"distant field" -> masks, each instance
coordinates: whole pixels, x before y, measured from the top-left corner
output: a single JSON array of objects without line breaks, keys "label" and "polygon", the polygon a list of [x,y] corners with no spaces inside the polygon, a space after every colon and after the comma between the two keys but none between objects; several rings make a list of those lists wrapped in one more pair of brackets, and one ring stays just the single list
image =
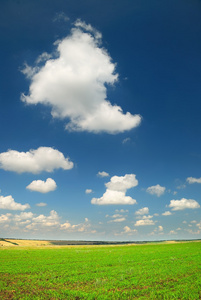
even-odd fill
[{"label": "distant field", "polygon": [[20,240],[8,240],[4,241],[0,241],[0,245],[4,242],[7,246],[3,245],[0,249],[0,299],[103,299],[201,299],[201,242],[171,243],[164,243],[140,245],[96,246],[53,246],[51,242],[43,241],[30,241],[25,245],[20,244]]}]

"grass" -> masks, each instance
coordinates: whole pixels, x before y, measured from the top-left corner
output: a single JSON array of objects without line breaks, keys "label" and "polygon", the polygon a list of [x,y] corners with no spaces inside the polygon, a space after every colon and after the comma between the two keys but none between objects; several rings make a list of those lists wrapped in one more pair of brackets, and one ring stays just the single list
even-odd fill
[{"label": "grass", "polygon": [[197,299],[201,299],[201,242],[188,242],[186,243],[164,244],[166,243],[157,244],[117,246],[77,246],[67,247],[50,246],[34,248],[13,246],[0,249],[0,299],[95,299]]}]

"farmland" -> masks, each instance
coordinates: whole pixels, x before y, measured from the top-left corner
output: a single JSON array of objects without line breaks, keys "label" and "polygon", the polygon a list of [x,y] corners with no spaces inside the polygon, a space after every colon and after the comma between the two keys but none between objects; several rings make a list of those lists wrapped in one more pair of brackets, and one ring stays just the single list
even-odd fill
[{"label": "farmland", "polygon": [[49,243],[30,242],[29,244],[18,245],[17,241],[13,240],[0,248],[0,299],[118,299],[201,299],[201,241],[178,243],[153,243],[142,245],[127,245],[79,246],[56,246]]}]

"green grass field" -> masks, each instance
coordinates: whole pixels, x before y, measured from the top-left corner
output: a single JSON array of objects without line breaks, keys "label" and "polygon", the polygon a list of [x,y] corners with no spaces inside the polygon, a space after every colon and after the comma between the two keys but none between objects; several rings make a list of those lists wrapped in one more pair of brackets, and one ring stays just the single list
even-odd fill
[{"label": "green grass field", "polygon": [[193,299],[201,299],[201,242],[189,242],[185,243],[177,243],[169,244],[163,243],[142,245],[112,246],[104,246],[40,247],[36,248],[26,247],[9,247],[0,249],[0,299]]}]

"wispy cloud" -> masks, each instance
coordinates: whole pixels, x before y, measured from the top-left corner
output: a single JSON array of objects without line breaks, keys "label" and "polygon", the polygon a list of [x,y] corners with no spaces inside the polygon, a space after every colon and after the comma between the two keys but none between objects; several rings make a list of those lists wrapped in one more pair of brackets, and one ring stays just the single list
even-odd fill
[{"label": "wispy cloud", "polygon": [[53,22],[67,22],[71,19],[63,12],[57,12],[54,18],[53,17]]}]

